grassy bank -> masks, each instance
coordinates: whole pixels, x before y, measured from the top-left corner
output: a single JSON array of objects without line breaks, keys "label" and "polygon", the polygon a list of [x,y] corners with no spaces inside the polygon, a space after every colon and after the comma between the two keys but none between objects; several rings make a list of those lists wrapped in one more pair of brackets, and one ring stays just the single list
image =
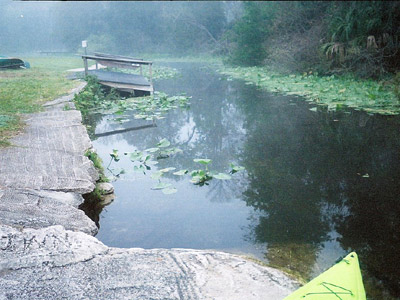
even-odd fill
[{"label": "grassy bank", "polygon": [[305,97],[307,101],[311,101],[320,105],[325,105],[331,110],[335,110],[344,107],[348,107],[373,113],[389,115],[396,115],[400,113],[400,104],[399,99],[395,95],[393,85],[378,81],[357,79],[353,75],[339,76],[320,76],[310,73],[288,75],[284,75],[270,71],[265,67],[221,67],[218,72],[226,75],[230,78],[243,79],[250,84],[253,84],[272,92],[281,93],[289,95],[296,95]]},{"label": "grassy bank", "polygon": [[65,78],[65,70],[72,68],[82,67],[82,60],[77,57],[45,57],[33,58],[25,58],[31,65],[31,69],[4,70],[0,70],[0,147],[9,145],[9,138],[18,133],[23,127],[22,114],[37,112],[41,110],[41,105],[46,102],[66,93],[77,84],[72,81]]}]

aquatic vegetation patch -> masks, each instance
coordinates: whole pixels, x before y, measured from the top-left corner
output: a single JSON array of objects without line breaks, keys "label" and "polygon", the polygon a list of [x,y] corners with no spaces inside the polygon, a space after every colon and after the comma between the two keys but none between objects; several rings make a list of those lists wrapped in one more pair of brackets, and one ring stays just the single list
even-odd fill
[{"label": "aquatic vegetation patch", "polygon": [[110,120],[119,123],[123,123],[130,120],[130,116],[123,115],[128,111],[134,111],[133,119],[139,119],[151,121],[165,118],[163,115],[171,110],[179,108],[185,109],[189,107],[189,101],[190,97],[184,95],[174,96],[169,96],[162,92],[155,92],[154,95],[141,97],[136,97],[125,99],[118,99],[118,101],[110,100],[112,101],[103,101],[98,105],[90,110],[91,113],[96,113],[109,114],[120,116],[109,119]]},{"label": "aquatic vegetation patch", "polygon": [[[190,182],[199,186],[209,185],[209,181],[213,179],[222,180],[228,180],[232,179],[231,175],[244,170],[244,167],[231,163],[229,173],[230,174],[208,170],[208,166],[212,161],[211,159],[201,158],[192,159],[193,161],[204,167],[193,170],[183,169],[176,171],[176,167],[169,167],[158,170],[151,173],[150,178],[159,182],[151,189],[156,190],[160,190],[165,194],[172,194],[177,192],[177,189],[170,184],[162,182],[161,179],[164,175],[173,171],[172,175],[182,177],[180,176],[190,175]],[[152,170],[153,166],[158,164],[158,160],[167,158],[175,154],[184,152],[182,150],[176,147],[172,146],[168,140],[164,138],[158,142],[156,146],[142,151],[125,152],[124,155],[128,157],[134,164],[133,171],[137,172],[141,172],[146,176],[146,172]],[[109,154],[111,158],[107,168],[114,177],[117,178],[126,171],[114,176],[115,170],[110,168],[111,162],[118,162],[120,159],[119,154],[117,149],[113,149],[113,151]]]},{"label": "aquatic vegetation patch", "polygon": [[74,95],[74,102],[76,106],[81,112],[84,115],[104,109],[106,109],[112,106],[114,102],[120,99],[120,97],[114,89],[111,89],[108,93],[104,88],[98,81],[96,77],[90,75],[85,77],[87,84],[83,90],[78,94]]},{"label": "aquatic vegetation patch", "polygon": [[150,96],[131,98],[127,99],[124,103],[120,103],[117,111],[114,112],[117,114],[121,114],[128,110],[134,110],[138,113],[134,115],[134,119],[154,120],[152,119],[164,119],[163,114],[164,114],[173,109],[182,108],[189,108],[189,99],[192,98],[185,95],[173,96],[169,96],[165,93],[161,92],[155,92],[154,95]]},{"label": "aquatic vegetation patch", "polygon": [[[97,119],[103,115],[114,115],[108,120],[121,124],[130,121],[134,112],[133,118],[153,121],[164,118],[162,115],[173,109],[179,108],[188,108],[190,97],[184,95],[174,96],[170,96],[161,92],[155,92],[154,95],[140,97],[124,98],[114,89],[107,89],[102,86],[94,76],[86,76],[87,86],[78,94],[74,96],[74,101],[76,108],[80,110],[82,114],[83,122],[86,126],[91,139],[95,139],[95,124]],[[129,115],[124,114],[129,111]]]},{"label": "aquatic vegetation patch", "polygon": [[75,96],[74,101],[77,107],[82,113],[85,125],[89,123],[87,121],[90,116],[96,113],[103,114],[113,114],[119,116],[110,120],[120,123],[128,122],[129,118],[130,117],[124,116],[125,112],[130,111],[135,111],[134,119],[154,120],[164,118],[162,115],[173,109],[179,108],[188,108],[190,97],[184,95],[174,96],[168,96],[167,94],[160,92],[155,92],[154,95],[139,97],[124,98],[119,95],[115,89],[108,91],[105,90],[94,76],[87,76],[86,79],[88,83],[84,90]]},{"label": "aquatic vegetation patch", "polygon": [[319,105],[327,106],[329,110],[337,110],[345,107],[349,107],[358,110],[363,110],[372,113],[388,115],[396,115],[400,113],[400,103],[399,99],[395,94],[393,85],[386,85],[385,83],[372,80],[358,79],[351,75],[339,76],[320,76],[311,72],[302,74],[283,75],[272,71],[265,67],[221,67],[218,72],[228,76],[226,80],[232,80],[232,78],[243,79],[249,84],[253,84],[259,87],[264,88],[271,92],[284,94],[301,96]]},{"label": "aquatic vegetation patch", "polygon": [[194,170],[190,172],[191,180],[189,181],[193,183],[193,184],[201,186],[210,184],[207,182],[211,180],[214,178],[220,180],[230,180],[231,176],[225,173],[218,173],[214,171],[209,171],[208,169],[208,165],[213,161],[210,159],[194,159],[193,161],[197,163],[199,163],[205,166],[205,169],[200,169]]}]

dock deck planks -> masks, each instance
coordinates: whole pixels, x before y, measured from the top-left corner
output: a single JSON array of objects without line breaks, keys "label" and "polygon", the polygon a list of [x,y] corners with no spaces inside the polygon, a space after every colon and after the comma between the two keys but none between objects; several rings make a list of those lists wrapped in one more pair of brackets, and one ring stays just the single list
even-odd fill
[{"label": "dock deck planks", "polygon": [[[83,55],[82,57],[84,61],[85,69],[85,74],[90,75],[96,76],[101,84],[115,88],[120,90],[129,92],[140,91],[148,92],[153,93],[152,75],[151,68],[152,62],[148,61],[144,61],[139,59],[134,59],[127,57],[118,56],[106,54],[102,54],[100,55]],[[150,81],[142,75],[119,72],[104,70],[89,70],[87,62],[88,59],[94,60],[98,63],[105,62],[110,63],[123,64],[129,64],[137,66],[145,65],[149,65],[150,75]]]}]

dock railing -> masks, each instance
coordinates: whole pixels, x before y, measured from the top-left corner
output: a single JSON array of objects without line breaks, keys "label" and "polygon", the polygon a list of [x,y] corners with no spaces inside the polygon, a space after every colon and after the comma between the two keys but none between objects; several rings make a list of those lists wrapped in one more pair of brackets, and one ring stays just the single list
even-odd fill
[{"label": "dock railing", "polygon": [[98,53],[93,55],[81,55],[84,62],[85,74],[87,77],[88,73],[88,60],[95,60],[97,67],[97,63],[101,63],[113,65],[113,64],[121,68],[133,68],[140,67],[140,75],[142,75],[142,66],[147,65],[149,66],[149,81],[152,86],[152,67],[153,61],[146,61],[141,59],[137,59],[131,58],[125,56],[121,56],[106,54],[102,54]]}]

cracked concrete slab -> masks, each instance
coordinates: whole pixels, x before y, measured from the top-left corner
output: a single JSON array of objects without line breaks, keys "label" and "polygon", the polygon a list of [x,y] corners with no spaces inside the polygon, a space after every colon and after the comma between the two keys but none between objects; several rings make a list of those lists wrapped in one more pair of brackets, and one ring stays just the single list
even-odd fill
[{"label": "cracked concrete slab", "polygon": [[98,176],[93,164],[88,158],[81,154],[79,154],[49,150],[38,150],[34,148],[21,148],[11,147],[0,151],[0,187],[7,188],[46,190],[70,192],[76,192],[82,194],[91,192],[95,187],[94,183]]},{"label": "cracked concrete slab", "polygon": [[87,217],[84,212],[76,207],[77,202],[84,202],[81,195],[79,200],[77,194],[65,193],[61,193],[42,192],[33,190],[21,189],[5,189],[0,191],[0,224],[26,228],[33,228],[38,229],[61,224],[67,229],[75,231],[81,231],[93,235],[97,233],[98,229],[92,220]]},{"label": "cracked concrete slab", "polygon": [[96,239],[83,233],[68,231],[60,226],[54,226],[39,230],[27,229],[20,231],[7,226],[0,226],[1,249],[0,298],[9,299],[210,299],[270,299],[279,300],[288,295],[296,286],[286,275],[274,269],[260,266],[241,257],[221,252],[184,249],[120,249],[107,247]]},{"label": "cracked concrete slab", "polygon": [[91,142],[82,123],[81,114],[75,110],[71,110],[67,111],[61,111],[45,112],[27,116],[25,120],[27,126],[23,135],[18,136],[13,139],[12,142],[16,147],[24,147],[33,148],[39,150],[53,150],[61,152],[74,153],[82,153],[87,149],[91,147]]}]

